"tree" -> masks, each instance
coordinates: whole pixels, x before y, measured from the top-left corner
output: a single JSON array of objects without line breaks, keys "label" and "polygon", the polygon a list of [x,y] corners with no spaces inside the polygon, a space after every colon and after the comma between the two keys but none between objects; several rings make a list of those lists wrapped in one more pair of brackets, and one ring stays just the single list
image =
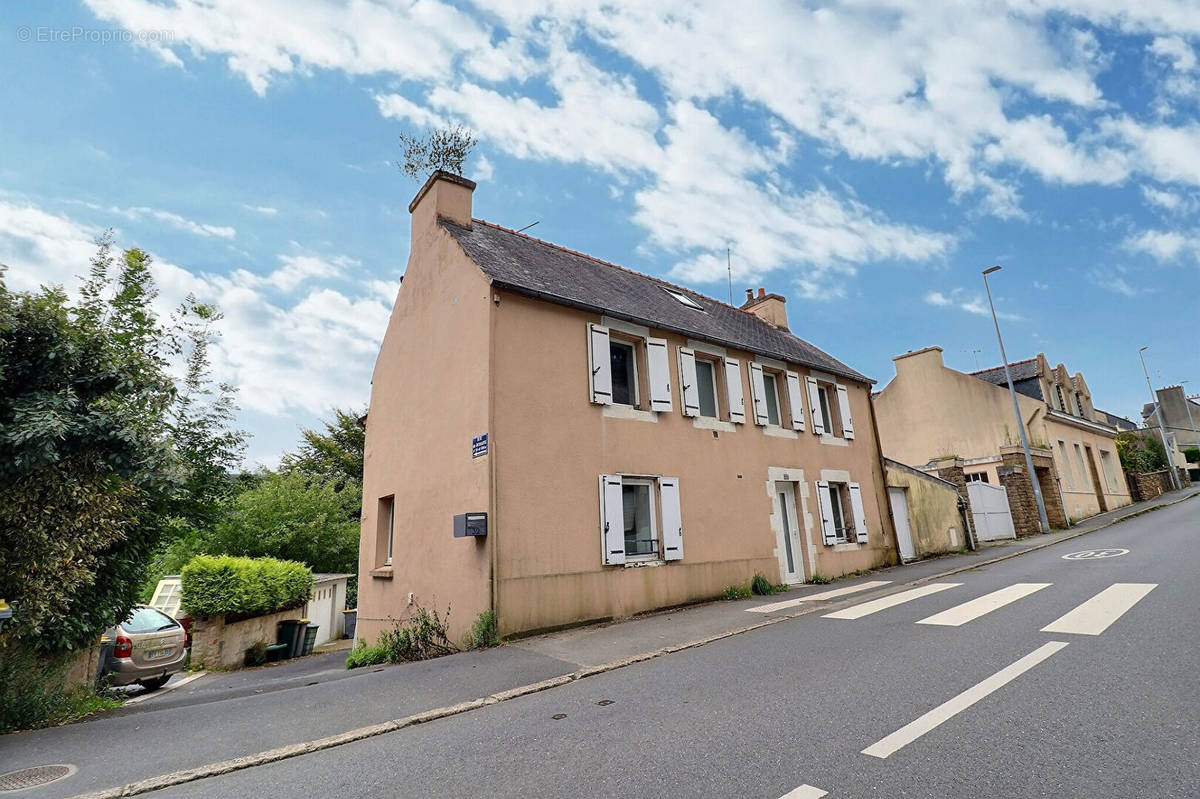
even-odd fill
[{"label": "tree", "polygon": [[1136,473],[1146,473],[1168,468],[1168,461],[1166,451],[1160,439],[1154,432],[1146,430],[1121,432],[1116,438],[1116,444],[1119,457],[1123,470]]},{"label": "tree", "polygon": [[361,487],[364,465],[365,430],[359,422],[365,411],[333,409],[333,420],[323,422],[324,432],[306,428],[300,430],[303,440],[297,452],[284,454],[281,464],[281,471],[288,473],[296,472],[323,480],[333,481],[338,491],[350,485]]},{"label": "tree", "polygon": [[422,137],[410,134],[400,134],[400,141],[404,162],[396,162],[399,169],[407,176],[418,181],[423,180],[438,169],[461,175],[466,160],[477,143],[476,139],[470,131],[459,125],[436,128],[428,136]]}]

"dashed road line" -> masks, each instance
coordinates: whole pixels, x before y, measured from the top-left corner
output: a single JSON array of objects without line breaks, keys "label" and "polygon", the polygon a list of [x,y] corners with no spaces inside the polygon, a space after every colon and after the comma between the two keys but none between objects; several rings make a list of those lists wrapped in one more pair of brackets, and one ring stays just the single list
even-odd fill
[{"label": "dashed road line", "polygon": [[984,595],[918,621],[921,624],[958,627],[1049,586],[1051,583],[1017,583]]},{"label": "dashed road line", "polygon": [[1099,635],[1155,588],[1158,584],[1124,583],[1115,583],[1043,628],[1043,632],[1067,634],[1090,635]]},{"label": "dashed road line", "polygon": [[814,787],[810,785],[805,784],[796,788],[784,795],[781,799],[820,799],[828,794],[826,791]]},{"label": "dashed road line", "polygon": [[891,607],[962,585],[961,583],[933,583],[866,602],[824,615],[823,618],[846,619],[858,619]]},{"label": "dashed road line", "polygon": [[831,590],[778,602],[747,608],[747,612],[764,613],[770,613],[793,607],[805,602],[823,601],[891,584],[887,579],[878,581],[870,581],[859,584]]}]

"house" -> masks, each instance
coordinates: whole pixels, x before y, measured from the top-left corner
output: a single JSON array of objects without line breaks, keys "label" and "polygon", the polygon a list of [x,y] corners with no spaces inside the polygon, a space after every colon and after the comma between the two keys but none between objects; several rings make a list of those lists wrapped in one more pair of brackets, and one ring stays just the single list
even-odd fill
[{"label": "house", "polygon": [[[941,347],[932,347],[894,357],[896,376],[876,397],[875,407],[885,456],[911,464],[936,463],[948,459],[960,462],[964,480],[1005,486],[1017,534],[1035,533],[1039,526],[1003,366],[966,374],[944,366]],[[1009,364],[1020,410],[1028,435],[1036,474],[1051,527],[1066,527],[1068,522],[1131,503],[1131,498],[1119,463],[1114,439],[1119,431],[1096,411],[1083,374],[1070,375],[1062,364],[1052,369],[1043,353],[1034,358]]]},{"label": "house", "polygon": [[1195,397],[1186,397],[1182,385],[1176,385],[1156,390],[1156,402],[1144,404],[1142,410],[1143,423],[1145,427],[1157,430],[1159,425],[1157,409],[1162,408],[1162,422],[1168,434],[1173,434],[1178,445],[1182,449],[1200,446],[1200,404]]},{"label": "house", "polygon": [[885,457],[884,464],[886,485],[896,531],[900,559],[905,562],[921,558],[960,551],[970,545],[967,515],[968,503],[955,483],[900,462]]},{"label": "house", "polygon": [[1104,421],[1115,428],[1120,432],[1124,432],[1137,430],[1139,426],[1134,422],[1126,417],[1116,414],[1098,409],[1096,409],[1098,421]]},{"label": "house", "polygon": [[761,290],[738,308],[668,283],[472,217],[473,181],[437,171],[412,200],[411,254],[374,370],[366,432],[358,620],[361,636],[372,638],[416,606],[451,612],[450,633],[457,638],[482,611],[495,611],[501,634],[545,629],[712,598],[760,573],[774,582],[797,583],[816,574],[835,575],[897,561],[867,377],[789,332],[784,298]]}]

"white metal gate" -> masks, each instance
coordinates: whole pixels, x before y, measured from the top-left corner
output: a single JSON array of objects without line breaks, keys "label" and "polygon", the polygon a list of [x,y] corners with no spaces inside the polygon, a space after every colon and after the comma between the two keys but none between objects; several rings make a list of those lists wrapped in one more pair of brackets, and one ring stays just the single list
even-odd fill
[{"label": "white metal gate", "polygon": [[989,541],[1001,539],[1015,539],[1016,535],[1008,502],[1007,489],[980,482],[970,482],[967,487],[977,539],[983,541]]}]

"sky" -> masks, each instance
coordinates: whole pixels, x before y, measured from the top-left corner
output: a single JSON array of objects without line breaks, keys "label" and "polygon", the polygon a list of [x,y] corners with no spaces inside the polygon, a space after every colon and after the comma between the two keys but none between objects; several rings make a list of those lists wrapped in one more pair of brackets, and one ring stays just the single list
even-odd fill
[{"label": "sky", "polygon": [[980,271],[1001,264],[990,278],[1010,361],[1044,354],[1085,376],[1097,407],[1136,418],[1148,394],[1137,351],[1143,345],[1154,387],[1190,380],[1188,393],[1200,392],[1196,313],[1200,298],[1200,6],[1193,0],[1103,0],[726,2],[580,3],[569,0],[348,0],[85,0],[0,3],[0,250],[10,289],[77,285],[100,231],[113,227],[118,244],[153,254],[164,314],[190,293],[226,314],[213,357],[216,376],[238,387],[239,425],[252,434],[246,462],[270,466],[333,408],[365,408],[374,361],[408,254],[409,203],[419,186],[398,171],[399,135],[462,123],[480,139],[464,170],[476,182],[474,216],[531,234],[728,300],[727,247],[735,301],[759,286],[786,296],[790,330],[885,385],[894,374],[892,356],[938,344],[949,366],[969,372],[1001,362]]}]

